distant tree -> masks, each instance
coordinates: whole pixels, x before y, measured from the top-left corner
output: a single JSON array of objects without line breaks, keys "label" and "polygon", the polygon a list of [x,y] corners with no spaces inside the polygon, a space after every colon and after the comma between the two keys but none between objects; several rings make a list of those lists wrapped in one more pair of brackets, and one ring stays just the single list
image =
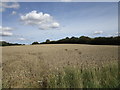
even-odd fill
[{"label": "distant tree", "polygon": [[4,41],[0,41],[0,46],[9,46],[10,44],[8,42]]},{"label": "distant tree", "polygon": [[33,42],[32,45],[39,44],[38,42]]},{"label": "distant tree", "polygon": [[69,39],[69,37],[64,38],[67,39]]},{"label": "distant tree", "polygon": [[47,38],[46,43],[49,44],[50,42],[49,38],[48,40]]},{"label": "distant tree", "polygon": [[4,41],[0,41],[0,46],[13,46],[17,45],[21,45],[23,44],[13,43],[15,44]]},{"label": "distant tree", "polygon": [[79,36],[78,43],[82,44],[86,44],[90,43],[91,38],[90,38],[86,36],[81,36],[80,38]]},{"label": "distant tree", "polygon": [[77,43],[78,43],[78,38],[76,37],[71,37],[70,39],[70,43],[74,43],[72,44]]}]

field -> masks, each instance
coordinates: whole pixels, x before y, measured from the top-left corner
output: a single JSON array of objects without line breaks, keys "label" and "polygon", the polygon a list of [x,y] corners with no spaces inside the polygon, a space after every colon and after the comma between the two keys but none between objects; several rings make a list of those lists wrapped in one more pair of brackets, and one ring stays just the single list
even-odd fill
[{"label": "field", "polygon": [[1,81],[2,77],[2,48],[0,48],[0,90],[2,87],[2,79]]},{"label": "field", "polygon": [[65,87],[72,88],[95,88],[114,87],[112,88],[117,87],[118,83],[119,83],[117,78],[118,74],[118,69],[117,65],[118,57],[118,46],[100,45],[89,45],[69,44],[57,44],[59,45],[52,44],[48,44],[46,45],[34,45],[18,46],[14,46],[2,47],[2,57],[3,75],[2,82],[3,88],[38,88],[42,87],[59,88]]}]

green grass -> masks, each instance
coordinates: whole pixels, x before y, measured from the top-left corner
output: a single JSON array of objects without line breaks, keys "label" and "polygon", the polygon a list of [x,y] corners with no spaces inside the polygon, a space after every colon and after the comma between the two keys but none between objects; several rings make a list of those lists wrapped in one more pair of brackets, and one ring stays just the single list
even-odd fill
[{"label": "green grass", "polygon": [[55,72],[42,79],[41,84],[40,82],[41,87],[48,88],[118,88],[119,84],[118,73],[118,65],[113,63],[114,64],[110,64],[99,67],[91,68],[75,68],[68,66],[70,67],[67,67],[60,71]]}]

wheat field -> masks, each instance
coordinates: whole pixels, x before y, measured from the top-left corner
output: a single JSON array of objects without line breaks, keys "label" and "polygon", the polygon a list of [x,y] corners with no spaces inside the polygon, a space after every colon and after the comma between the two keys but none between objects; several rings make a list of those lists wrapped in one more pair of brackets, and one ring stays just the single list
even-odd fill
[{"label": "wheat field", "polygon": [[2,47],[2,68],[3,66],[2,73],[3,77],[2,78],[2,87],[5,88],[38,88],[43,87],[40,85],[40,81],[41,83],[44,78],[44,80],[51,75],[53,75],[55,72],[65,70],[63,69],[67,67],[76,68],[84,68],[89,70],[89,68],[96,68],[106,65],[110,64],[114,64],[117,65],[118,57],[118,46],[114,46],[104,45],[105,46],[99,45],[92,45],[68,44],[51,44],[43,45],[45,44],[41,45],[34,45],[16,46],[12,46]]}]

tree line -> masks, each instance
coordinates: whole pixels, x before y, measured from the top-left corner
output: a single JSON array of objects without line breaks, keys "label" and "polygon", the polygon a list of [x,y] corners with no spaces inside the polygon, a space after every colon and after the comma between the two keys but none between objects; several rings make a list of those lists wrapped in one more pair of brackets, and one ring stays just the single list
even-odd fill
[{"label": "tree line", "polygon": [[[69,37],[71,38],[67,37],[59,40],[53,41],[52,41],[48,39],[44,42],[38,43],[40,42],[34,42],[30,45],[43,44],[85,44],[100,45],[120,45],[120,36],[112,37],[99,37],[91,38],[87,36],[83,36],[79,37]],[[14,46],[18,45],[16,46],[21,45],[25,45],[25,44],[11,43],[4,41],[0,41],[0,46]]]},{"label": "tree line", "polygon": [[70,37],[72,38],[66,37],[66,38],[55,41],[51,41],[48,39],[44,42],[40,43],[36,42],[33,42],[32,45],[39,44],[86,44],[101,45],[120,45],[120,36],[112,37],[99,37],[91,38],[87,36],[83,36],[79,37]]},{"label": "tree line", "polygon": [[24,44],[12,43],[11,43],[4,41],[0,41],[0,46],[15,46],[22,45],[26,45]]}]

